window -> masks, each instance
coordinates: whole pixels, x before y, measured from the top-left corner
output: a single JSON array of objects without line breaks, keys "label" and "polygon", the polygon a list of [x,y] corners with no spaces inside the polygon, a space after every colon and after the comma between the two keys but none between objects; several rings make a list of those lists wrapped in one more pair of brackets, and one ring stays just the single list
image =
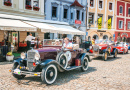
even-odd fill
[{"label": "window", "polygon": [[98,25],[98,20],[101,16],[102,18],[102,23],[103,21],[103,15],[101,14],[99,14],[97,19],[97,23]]},{"label": "window", "polygon": [[119,13],[123,13],[123,8],[124,7],[120,6],[120,10]]},{"label": "window", "polygon": [[26,0],[26,5],[30,5],[31,7],[31,0]]},{"label": "window", "polygon": [[123,21],[119,21],[119,29],[122,29],[123,27]]},{"label": "window", "polygon": [[57,17],[57,7],[54,7],[53,5],[52,10],[52,17]]},{"label": "window", "polygon": [[112,25],[112,21],[113,17],[112,16],[108,16],[108,21],[111,17],[111,27]]},{"label": "window", "polygon": [[12,6],[12,2],[11,1],[13,0],[4,0],[4,5],[8,6]]},{"label": "window", "polygon": [[73,19],[73,13],[71,13],[71,19]]},{"label": "window", "polygon": [[64,9],[64,18],[67,19],[68,11],[68,9]]},{"label": "window", "polygon": [[[26,4],[25,8],[31,10],[32,10],[33,7],[33,10],[38,11],[39,11],[40,7],[39,9],[39,0],[26,0],[25,4]],[[33,1],[32,5],[31,2],[31,1]]]},{"label": "window", "polygon": [[84,21],[84,13],[82,11],[82,21]]},{"label": "window", "polygon": [[27,32],[27,37],[29,34],[33,34],[31,35],[35,37],[35,32]]},{"label": "window", "polygon": [[39,0],[33,0],[33,6],[35,7],[39,7]]},{"label": "window", "polygon": [[130,8],[128,8],[128,13],[130,16]]},{"label": "window", "polygon": [[89,24],[93,24],[94,20],[94,14],[90,13],[89,16],[88,22]]},{"label": "window", "polygon": [[130,29],[130,22],[128,22],[128,29]]},{"label": "window", "polygon": [[111,7],[113,7],[112,3],[109,3],[109,10],[110,10],[114,9]]},{"label": "window", "polygon": [[94,7],[94,0],[90,0],[90,7]]},{"label": "window", "polygon": [[81,11],[77,10],[77,20],[81,19],[80,18],[80,12]]},{"label": "window", "polygon": [[103,1],[99,0],[99,8],[103,8]]}]

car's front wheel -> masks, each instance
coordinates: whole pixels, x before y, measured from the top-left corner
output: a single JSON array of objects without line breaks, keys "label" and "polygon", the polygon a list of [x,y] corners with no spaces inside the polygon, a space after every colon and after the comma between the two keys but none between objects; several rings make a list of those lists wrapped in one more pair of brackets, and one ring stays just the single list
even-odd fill
[{"label": "car's front wheel", "polygon": [[49,84],[49,85],[54,83],[57,77],[57,67],[53,64],[49,64],[49,65],[42,69],[42,71],[41,78],[44,83]]},{"label": "car's front wheel", "polygon": [[89,58],[85,57],[82,63],[82,65],[81,69],[83,72],[87,71],[88,67],[88,59]]},{"label": "car's front wheel", "polygon": [[105,52],[103,56],[103,60],[106,61],[108,58],[108,52]]},{"label": "car's front wheel", "polygon": [[117,49],[114,54],[114,58],[116,58],[118,53]]},{"label": "car's front wheel", "polygon": [[[19,79],[23,79],[26,75],[20,75],[12,73],[15,78]],[[18,63],[14,63],[12,70],[13,72],[15,69],[19,69],[19,64]]]}]

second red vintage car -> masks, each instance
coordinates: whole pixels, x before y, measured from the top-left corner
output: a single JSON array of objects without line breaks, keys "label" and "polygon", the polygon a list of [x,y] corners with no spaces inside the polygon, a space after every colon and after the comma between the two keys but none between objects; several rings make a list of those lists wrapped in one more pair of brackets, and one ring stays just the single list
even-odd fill
[{"label": "second red vintage car", "polygon": [[115,59],[117,56],[117,52],[118,52],[116,48],[114,46],[114,42],[107,40],[97,40],[96,39],[95,44],[96,45],[90,46],[89,50],[86,51],[89,52],[89,55],[94,56],[102,56],[103,60],[106,61],[109,56],[113,56]]},{"label": "second red vintage car", "polygon": [[128,45],[126,43],[122,42],[118,43],[115,45],[115,47],[118,51],[118,53],[122,53],[123,54],[128,53]]}]

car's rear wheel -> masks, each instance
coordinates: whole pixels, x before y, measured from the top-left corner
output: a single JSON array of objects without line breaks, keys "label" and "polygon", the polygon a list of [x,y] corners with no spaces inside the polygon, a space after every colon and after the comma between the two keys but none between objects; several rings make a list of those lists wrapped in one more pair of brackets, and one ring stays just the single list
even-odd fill
[{"label": "car's rear wheel", "polygon": [[114,58],[116,58],[118,53],[117,49],[114,54]]},{"label": "car's rear wheel", "polygon": [[57,77],[57,67],[53,64],[51,64],[42,69],[42,71],[41,78],[44,83],[49,84],[49,85],[54,83]]},{"label": "car's rear wheel", "polygon": [[123,50],[123,54],[125,54],[125,50]]},{"label": "car's rear wheel", "polygon": [[128,54],[128,49],[126,53]]},{"label": "car's rear wheel", "polygon": [[88,59],[89,58],[85,57],[82,63],[82,65],[81,69],[83,72],[87,71],[88,67]]},{"label": "car's rear wheel", "polygon": [[111,54],[111,48],[109,46],[107,50],[109,55]]},{"label": "car's rear wheel", "polygon": [[[19,79],[23,79],[26,75],[20,75],[12,73],[15,78]],[[12,70],[13,72],[15,69],[19,69],[19,64],[18,63],[14,63]]]},{"label": "car's rear wheel", "polygon": [[103,56],[103,60],[106,61],[108,58],[108,52],[105,52]]}]

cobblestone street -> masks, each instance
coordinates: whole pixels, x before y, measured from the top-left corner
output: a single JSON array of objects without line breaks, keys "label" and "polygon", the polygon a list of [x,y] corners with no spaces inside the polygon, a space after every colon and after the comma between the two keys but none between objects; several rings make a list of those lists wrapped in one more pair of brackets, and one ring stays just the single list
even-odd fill
[{"label": "cobblestone street", "polygon": [[22,80],[17,81],[11,74],[9,71],[9,69],[11,69],[13,64],[9,62],[0,62],[0,90],[41,90],[39,89],[43,90],[46,89],[46,90],[50,89],[51,90],[64,90],[62,89],[68,90],[66,89],[77,90],[130,90],[130,54],[124,54],[126,55],[119,54],[117,58],[115,60],[112,56],[108,61],[104,61],[100,59],[102,58],[96,59],[89,63],[89,68],[87,72],[81,72],[81,70],[79,69],[67,72],[59,73],[56,81],[53,85],[47,85],[42,83],[40,78],[38,77],[31,77],[27,76]]}]

